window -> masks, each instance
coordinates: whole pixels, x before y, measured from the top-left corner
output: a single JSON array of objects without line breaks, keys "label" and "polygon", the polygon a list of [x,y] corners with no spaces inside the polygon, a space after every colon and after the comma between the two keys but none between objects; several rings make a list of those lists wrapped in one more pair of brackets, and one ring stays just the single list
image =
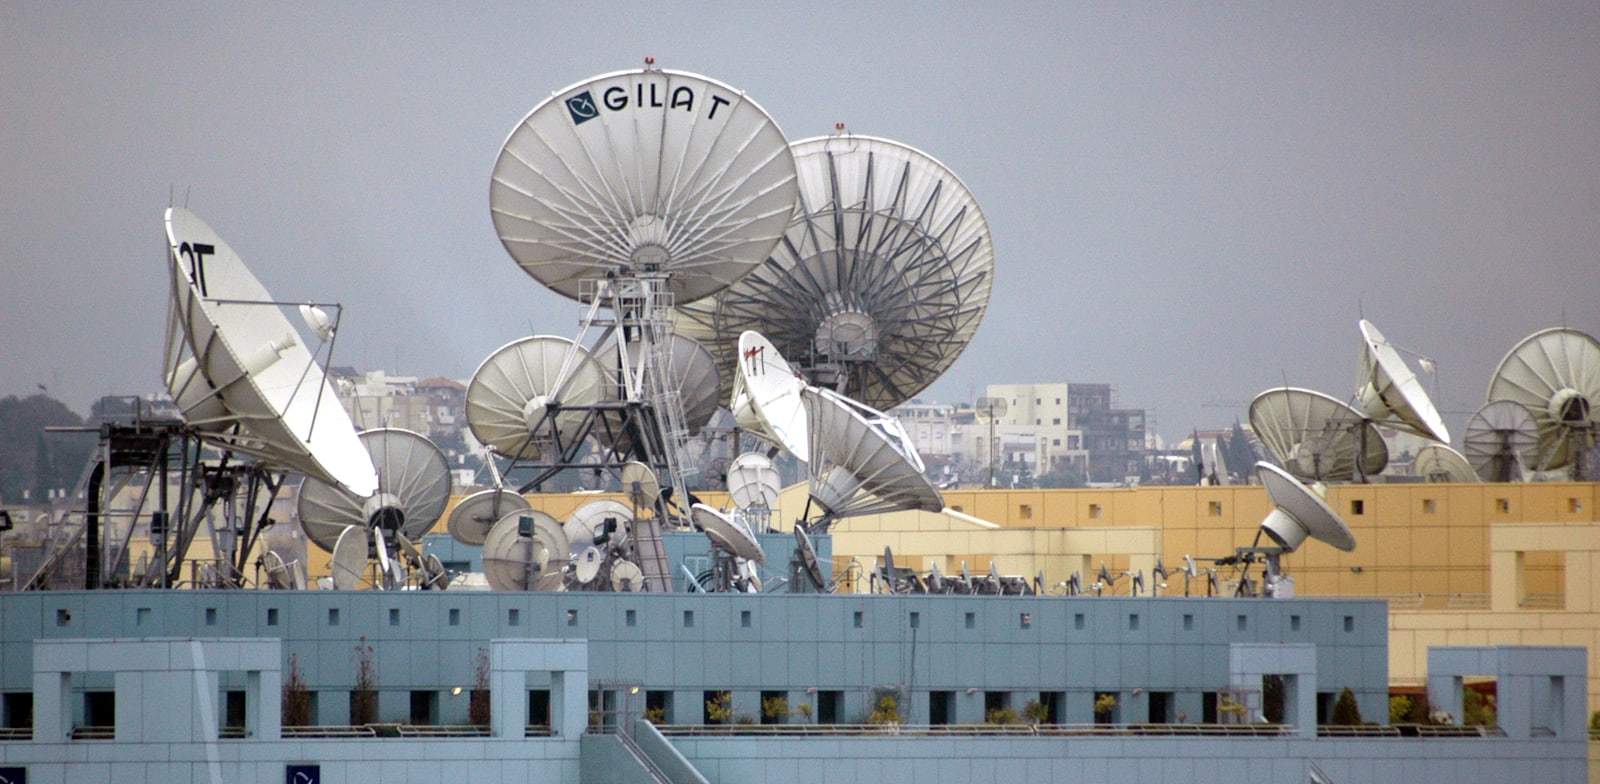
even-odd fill
[{"label": "window", "polygon": [[206,608],[204,613],[205,619],[205,625],[210,626],[215,626],[217,623],[217,608]]},{"label": "window", "polygon": [[966,612],[964,616],[964,625],[966,629],[975,629],[975,612]]},{"label": "window", "polygon": [[1572,514],[1577,514],[1582,512],[1583,508],[1581,499],[1574,497],[1568,497],[1568,512]]},{"label": "window", "polygon": [[1137,631],[1140,627],[1140,618],[1139,614],[1135,613],[1128,616],[1128,627],[1130,631]]},{"label": "window", "polygon": [[1032,620],[1031,613],[1021,613],[1019,618],[1020,628],[1025,629],[1030,629]]},{"label": "window", "polygon": [[329,608],[327,625],[332,626],[338,626],[340,622],[340,613],[339,608]]},{"label": "window", "polygon": [[1194,626],[1194,616],[1191,614],[1184,614],[1182,620],[1183,630],[1188,631],[1192,631]]},{"label": "window", "polygon": [[909,626],[914,629],[920,627],[920,612],[911,612],[909,615]]},{"label": "window", "polygon": [[1247,631],[1248,627],[1248,615],[1241,614],[1236,616],[1236,627],[1239,632]]},{"label": "window", "polygon": [[152,612],[151,608],[144,607],[136,608],[136,625],[140,626],[144,625],[149,618]]},{"label": "window", "polygon": [[1059,417],[1052,419],[1052,424],[1058,426],[1062,423]]},{"label": "window", "polygon": [[56,626],[61,627],[71,626],[71,611],[66,609],[58,609],[56,612]]},{"label": "window", "polygon": [[748,610],[742,610],[740,614],[740,623],[742,628],[751,628],[752,624],[752,613]]},{"label": "window", "polygon": [[1354,620],[1354,616],[1347,615],[1343,617],[1343,625],[1345,633],[1352,633],[1355,627]]},{"label": "window", "polygon": [[636,626],[637,618],[636,610],[629,609],[625,613],[625,626],[632,627]]},{"label": "window", "polygon": [[1220,517],[1223,513],[1222,503],[1219,501],[1208,501],[1208,515],[1214,517]]},{"label": "window", "polygon": [[1052,446],[1061,446],[1061,439],[1055,437],[1052,441]]},{"label": "window", "polygon": [[1499,513],[1504,514],[1509,514],[1510,510],[1510,503],[1508,498],[1496,498],[1496,508]]},{"label": "window", "polygon": [[400,626],[400,610],[397,608],[391,608],[388,612],[388,622],[390,626]]},{"label": "window", "polygon": [[453,627],[460,625],[460,610],[457,608],[453,608],[448,610],[448,625]]},{"label": "window", "polygon": [[861,611],[855,611],[853,614],[853,628],[864,628],[864,613]]},{"label": "window", "polygon": [[1291,631],[1298,632],[1301,628],[1301,616],[1297,615],[1291,615],[1290,624]]},{"label": "window", "polygon": [[1032,518],[1032,505],[1024,504],[1019,506],[1019,519],[1027,520]]},{"label": "window", "polygon": [[1088,507],[1088,511],[1090,519],[1097,519],[1101,517],[1101,506],[1098,504],[1094,504],[1090,503]]},{"label": "window", "polygon": [[520,626],[520,609],[516,608],[512,608],[508,610],[508,616],[507,621],[509,626]]},{"label": "window", "polygon": [[1083,630],[1085,627],[1085,615],[1082,613],[1076,613],[1074,616],[1074,628],[1077,630]]},{"label": "window", "polygon": [[267,611],[266,624],[269,626],[277,626],[279,622],[279,608],[268,608]]},{"label": "window", "polygon": [[1364,515],[1364,499],[1353,499],[1350,503],[1350,513],[1353,515]]},{"label": "window", "polygon": [[568,627],[576,627],[578,624],[578,620],[579,614],[577,609],[568,609],[566,613],[566,619]]},{"label": "window", "polygon": [[1422,514],[1434,514],[1436,511],[1436,503],[1434,499],[1422,499]]},{"label": "window", "polygon": [[694,628],[694,611],[690,610],[685,610],[683,613],[683,628]]}]

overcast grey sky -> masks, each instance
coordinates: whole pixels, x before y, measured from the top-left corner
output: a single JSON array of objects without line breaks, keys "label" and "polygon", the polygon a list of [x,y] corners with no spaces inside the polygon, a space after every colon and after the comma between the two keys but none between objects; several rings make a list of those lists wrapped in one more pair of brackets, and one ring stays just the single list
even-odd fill
[{"label": "overcast grey sky", "polygon": [[1150,409],[1163,436],[1232,423],[1255,393],[1285,381],[1345,398],[1353,391],[1362,314],[1397,343],[1438,363],[1437,400],[1457,437],[1504,352],[1533,330],[1563,324],[1600,335],[1600,4],[1352,4],[908,3],[700,4],[595,2],[548,5],[357,3],[296,4],[0,3],[0,394],[29,395],[40,383],[81,413],[100,394],[158,392],[167,299],[162,214],[172,192],[229,241],[278,299],[342,302],[346,310],[336,363],[465,379],[494,348],[529,331],[575,335],[578,307],[522,274],[497,241],[486,209],[490,168],[510,128],[549,93],[599,73],[639,67],[648,54],[662,67],[702,73],[748,92],[794,140],[830,132],[835,122],[924,149],[961,176],[984,208],[996,247],[996,279],[988,314],[971,347],[923,399],[968,400],[987,383],[1102,381],[1116,385],[1120,405]]}]

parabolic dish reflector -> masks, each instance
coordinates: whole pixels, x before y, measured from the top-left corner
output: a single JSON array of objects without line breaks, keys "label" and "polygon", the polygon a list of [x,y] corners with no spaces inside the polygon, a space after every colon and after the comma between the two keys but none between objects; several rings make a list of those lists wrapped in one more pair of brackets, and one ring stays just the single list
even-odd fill
[{"label": "parabolic dish reflector", "polygon": [[233,249],[196,215],[181,208],[168,208],[165,218],[172,283],[172,324],[182,330],[170,340],[164,369],[168,390],[189,423],[222,447],[254,456],[270,465],[343,487],[356,496],[371,496],[378,484],[376,472],[348,417],[311,352],[303,344],[299,333]]},{"label": "parabolic dish reflector", "polygon": [[730,408],[740,427],[783,449],[803,462],[809,459],[810,449],[806,411],[799,394],[807,385],[767,339],[753,330],[740,333],[737,343],[739,361],[735,370],[735,384]]},{"label": "parabolic dish reflector", "polygon": [[1534,416],[1539,440],[1535,470],[1551,470],[1564,467],[1573,461],[1577,452],[1592,447],[1595,434],[1600,428],[1600,411],[1594,407],[1600,400],[1600,342],[1582,331],[1564,328],[1551,328],[1535,333],[1517,344],[1502,360],[1492,377],[1487,394],[1488,401],[1509,401],[1521,404]]},{"label": "parabolic dish reflector", "polygon": [[447,519],[447,530],[455,541],[471,546],[483,546],[488,531],[502,518],[508,514],[531,509],[531,505],[521,494],[503,489],[491,488],[470,494],[460,501],[451,511]]},{"label": "parabolic dish reflector", "polygon": [[[578,435],[586,415],[582,408],[599,402],[604,394],[604,371],[598,362],[572,340],[553,336],[534,336],[510,342],[486,358],[471,378],[466,395],[466,414],[473,436],[502,455],[518,459],[539,459],[545,450],[568,446]],[[580,410],[554,410],[552,406],[575,407]]]},{"label": "parabolic dish reflector", "polygon": [[771,117],[741,92],[706,77],[683,72],[649,69],[605,74],[564,88],[534,108],[511,132],[494,167],[490,195],[491,214],[499,237],[514,260],[543,286],[578,300],[582,281],[617,274],[632,276],[664,274],[677,303],[707,297],[748,273],[769,254],[789,224],[797,202],[794,161],[785,137]]},{"label": "parabolic dish reflector", "polygon": [[298,501],[298,513],[301,525],[310,541],[330,552],[345,529],[352,527],[379,527],[398,532],[408,540],[419,540],[441,517],[450,497],[450,478],[448,462],[442,451],[423,435],[397,428],[381,428],[361,432],[359,439],[377,470],[377,491],[367,498],[359,498],[343,488],[310,477],[302,484]]},{"label": "parabolic dish reflector", "polygon": [[[710,422],[720,406],[721,383],[717,366],[711,352],[690,338],[673,333],[666,344],[666,368],[654,367],[651,372],[664,372],[671,391],[677,393],[683,414],[682,427],[689,433],[697,433]],[[613,446],[619,454],[629,452],[633,445],[632,436],[620,427],[624,414],[618,411],[608,410],[606,414],[613,423]],[[601,362],[611,371],[613,379],[621,379],[620,354],[615,343],[610,343],[598,351],[604,358]],[[629,343],[627,350],[630,366],[637,369],[641,343]],[[622,399],[623,386],[613,383],[606,388],[615,398]]]},{"label": "parabolic dish reflector", "polygon": [[726,379],[738,359],[731,349],[736,335],[745,330],[761,331],[785,354],[808,368],[828,364],[845,375],[838,388],[866,404],[886,411],[921,392],[951,366],[971,340],[985,312],[992,287],[994,253],[987,223],[973,195],[951,170],[923,152],[892,140],[863,136],[837,135],[803,140],[792,145],[800,180],[800,210],[778,247],[756,270],[714,297],[678,306],[678,329],[715,349]]},{"label": "parabolic dish reflector", "polygon": [[615,500],[601,499],[586,504],[575,510],[562,527],[569,541],[569,554],[578,557],[585,549],[597,544],[596,538],[601,535],[604,522],[609,519],[616,521],[608,544],[616,544],[626,540],[632,526],[633,514],[629,507]]},{"label": "parabolic dish reflector", "polygon": [[[902,426],[892,417],[825,388],[807,387],[801,393],[810,420],[812,457],[810,464],[813,495],[834,518],[898,510],[942,511],[943,498],[922,473],[923,463]],[[853,488],[852,497],[847,497],[839,488]]]},{"label": "parabolic dish reflector", "polygon": [[1448,446],[1441,444],[1430,444],[1418,450],[1413,463],[1413,474],[1424,478],[1430,482],[1455,483],[1477,483],[1479,479],[1466,457]]},{"label": "parabolic dish reflector", "polygon": [[1488,481],[1507,482],[1520,477],[1524,468],[1531,468],[1537,459],[1539,441],[1538,428],[1533,415],[1524,405],[1510,401],[1497,401],[1484,404],[1469,420],[1463,440],[1463,449],[1475,472]]},{"label": "parabolic dish reflector", "polygon": [[485,579],[493,590],[502,591],[530,590],[529,580],[530,572],[536,583],[543,579],[551,567],[552,555],[564,559],[564,552],[558,552],[539,536],[525,537],[520,535],[520,514],[512,513],[503,517],[494,524],[486,535],[483,545],[482,562]]},{"label": "parabolic dish reflector", "polygon": [[772,461],[763,454],[747,451],[737,456],[727,470],[726,487],[736,507],[741,510],[753,507],[776,508],[782,487],[780,473]]},{"label": "parabolic dish reflector", "polygon": [[744,526],[706,504],[694,504],[691,508],[691,517],[718,549],[744,559],[759,563],[764,561],[764,552],[757,540]]},{"label": "parabolic dish reflector", "polygon": [[354,590],[358,588],[365,572],[371,545],[371,538],[366,528],[358,526],[350,526],[343,530],[336,538],[331,550],[330,570],[332,582],[336,590]]},{"label": "parabolic dish reflector", "polygon": [[1450,438],[1441,416],[1414,374],[1399,353],[1373,324],[1363,319],[1359,323],[1363,344],[1360,365],[1362,372],[1357,391],[1363,410],[1375,420],[1389,420],[1403,429],[1416,435],[1448,444]]},{"label": "parabolic dish reflector", "polygon": [[1382,472],[1388,461],[1388,449],[1381,435],[1363,413],[1330,396],[1315,391],[1296,388],[1277,388],[1262,392],[1250,403],[1249,416],[1254,433],[1273,451],[1276,458],[1297,478],[1312,481],[1353,479],[1357,474],[1357,456],[1361,455],[1361,473],[1368,477]]},{"label": "parabolic dish reflector", "polygon": [[1355,549],[1356,543],[1351,531],[1321,498],[1286,471],[1264,462],[1257,462],[1256,467],[1258,476],[1276,507],[1260,527],[1275,541],[1287,551],[1295,551],[1308,536],[1329,544],[1340,550],[1348,552]]}]

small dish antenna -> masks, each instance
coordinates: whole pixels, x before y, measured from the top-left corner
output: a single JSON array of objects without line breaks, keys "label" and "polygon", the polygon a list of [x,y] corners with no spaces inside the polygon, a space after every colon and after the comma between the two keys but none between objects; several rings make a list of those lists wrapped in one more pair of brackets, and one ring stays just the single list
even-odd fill
[{"label": "small dish antenna", "polygon": [[1495,482],[1510,482],[1522,478],[1524,470],[1536,463],[1539,446],[1539,430],[1533,414],[1522,404],[1507,400],[1486,403],[1470,418],[1463,439],[1463,450],[1476,474]]},{"label": "small dish antenna", "polygon": [[1309,537],[1329,544],[1339,550],[1348,552],[1355,550],[1356,542],[1349,528],[1322,499],[1288,472],[1266,462],[1258,462],[1256,466],[1258,478],[1265,487],[1275,507],[1261,524],[1261,529],[1286,552],[1294,552]]},{"label": "small dish antenna", "polygon": [[623,491],[629,498],[635,508],[653,509],[661,494],[661,486],[653,470],[646,464],[636,461],[630,461],[621,468],[621,482]]},{"label": "small dish antenna", "polygon": [[[626,541],[633,521],[633,511],[626,505],[612,499],[600,499],[586,504],[575,510],[563,526],[569,542],[569,552],[574,556],[580,556],[584,550],[593,546],[615,547]],[[580,580],[586,583],[590,580]]]},{"label": "small dish antenna", "polygon": [[360,587],[368,561],[371,544],[371,539],[366,528],[359,526],[348,526],[340,533],[332,550],[330,565],[331,576],[333,585],[336,590],[354,590]]},{"label": "small dish antenna", "polygon": [[1475,483],[1480,481],[1472,466],[1465,456],[1445,444],[1431,444],[1418,449],[1413,462],[1413,474],[1434,483]]},{"label": "small dish antenna", "polygon": [[455,541],[468,546],[482,546],[489,531],[495,523],[510,513],[531,510],[531,505],[521,494],[498,488],[491,488],[473,493],[464,498],[452,509],[447,518],[447,530]]},{"label": "small dish antenna", "polygon": [[639,592],[644,590],[644,576],[639,566],[629,561],[623,560],[617,560],[612,565],[610,572],[610,581],[613,592]]},{"label": "small dish antenna", "polygon": [[1364,413],[1328,395],[1311,390],[1285,387],[1263,391],[1251,403],[1249,413],[1252,429],[1278,460],[1298,478],[1309,481],[1343,480],[1380,474],[1388,462],[1388,449],[1378,430]]},{"label": "small dish antenna", "polygon": [[1356,394],[1363,411],[1374,420],[1388,423],[1413,434],[1447,444],[1450,438],[1441,416],[1412,371],[1398,352],[1371,322],[1363,319],[1358,323],[1363,339],[1360,363],[1361,372]]},{"label": "small dish antenna", "polygon": [[781,491],[781,475],[771,459],[760,453],[748,452],[737,456],[728,467],[726,482],[728,492],[736,508],[741,510],[756,509],[776,509]]},{"label": "small dish antenna", "polygon": [[[801,526],[797,526],[793,529],[796,539],[796,552],[799,570],[809,583],[813,591],[826,591],[829,583],[820,567],[820,562],[813,544],[809,536]],[[794,584],[798,586],[797,580]]]},{"label": "small dish antenna", "polygon": [[780,353],[765,337],[754,331],[745,331],[738,338],[739,361],[736,368],[731,409],[740,427],[779,447],[804,462],[809,460],[810,450],[807,434],[806,410],[800,398],[801,391],[807,386]]},{"label": "small dish antenna", "polygon": [[583,548],[573,561],[573,575],[579,586],[589,586],[594,583],[606,559],[605,552],[598,546],[588,546]]},{"label": "small dish antenna", "polygon": [[1585,478],[1584,466],[1576,465],[1594,445],[1600,426],[1600,410],[1594,406],[1600,402],[1600,343],[1586,333],[1566,328],[1551,328],[1533,334],[1515,345],[1502,360],[1491,379],[1487,395],[1488,402],[1507,401],[1521,404],[1531,413],[1537,426],[1538,446],[1534,470],[1547,471],[1574,465],[1574,478]]},{"label": "small dish antenna", "polygon": [[534,336],[510,342],[486,358],[473,375],[466,394],[466,414],[473,436],[499,454],[514,459],[539,459],[547,449],[558,455],[579,437],[586,415],[582,408],[597,404],[603,397],[605,375],[601,365],[574,341],[554,336]]},{"label": "small dish antenna", "polygon": [[301,487],[298,503],[298,513],[301,525],[310,540],[326,551],[331,549],[347,527],[381,528],[413,540],[420,540],[442,516],[450,496],[450,477],[448,461],[441,450],[425,437],[412,431],[396,428],[379,428],[361,432],[359,441],[369,454],[369,461],[377,468],[378,480],[376,492],[365,498],[357,497],[346,489],[308,477]]},{"label": "small dish antenna", "polygon": [[165,369],[166,387],[187,421],[196,431],[224,448],[251,455],[271,465],[345,488],[351,495],[371,496],[378,482],[375,470],[320,366],[282,310],[231,247],[195,214],[180,208],[168,208],[165,216],[172,284],[171,313]]},{"label": "small dish antenna", "polygon": [[1202,453],[1207,473],[1202,479],[1202,484],[1212,486],[1230,485],[1230,478],[1221,447],[1220,440],[1214,439],[1202,445]]},{"label": "small dish antenna", "polygon": [[536,526],[523,522],[541,513],[528,511],[508,513],[494,524],[484,538],[482,557],[484,576],[493,591],[522,591],[534,589],[550,571],[555,571],[559,581],[559,568],[552,569],[553,561],[558,558],[564,561],[564,552],[555,550],[541,535]]},{"label": "small dish antenna", "polygon": [[923,464],[907,433],[895,418],[827,389],[807,386],[801,395],[811,428],[810,495],[824,509],[824,516],[812,526],[812,530],[826,530],[833,520],[844,517],[902,510],[942,511],[944,499],[923,474]]},{"label": "small dish antenna", "polygon": [[741,524],[712,507],[702,503],[691,506],[691,517],[718,549],[739,558],[759,563],[764,562],[764,552],[756,538]]}]

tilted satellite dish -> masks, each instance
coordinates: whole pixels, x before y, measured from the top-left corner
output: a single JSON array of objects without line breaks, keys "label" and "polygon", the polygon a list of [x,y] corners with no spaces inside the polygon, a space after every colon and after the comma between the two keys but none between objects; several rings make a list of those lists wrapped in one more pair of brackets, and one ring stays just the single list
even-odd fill
[{"label": "tilted satellite dish", "polygon": [[738,557],[759,563],[764,561],[764,552],[759,543],[751,533],[741,524],[708,505],[702,503],[691,506],[691,519],[702,529],[717,548]]},{"label": "tilted satellite dish", "polygon": [[1493,482],[1509,482],[1521,478],[1525,468],[1533,466],[1538,459],[1539,431],[1533,414],[1522,404],[1507,400],[1486,403],[1469,420],[1463,440],[1463,449],[1476,474]]},{"label": "tilted satellite dish", "polygon": [[366,569],[371,543],[371,539],[366,528],[359,526],[348,526],[340,533],[331,551],[330,571],[333,585],[336,590],[355,590],[360,586]]},{"label": "tilted satellite dish", "polygon": [[1258,476],[1276,507],[1261,524],[1261,529],[1287,552],[1293,552],[1309,537],[1325,542],[1342,551],[1353,551],[1356,545],[1351,531],[1323,500],[1288,472],[1265,462],[1257,462],[1256,467]]},{"label": "tilted satellite dish", "polygon": [[802,461],[809,461],[810,449],[807,433],[807,415],[799,394],[807,385],[765,337],[753,331],[740,333],[738,340],[739,361],[736,367],[731,409],[740,427],[778,446]]},{"label": "tilted satellite dish", "polygon": [[1419,436],[1448,444],[1450,438],[1441,416],[1414,374],[1399,353],[1373,324],[1363,319],[1358,323],[1363,339],[1357,397],[1364,412],[1374,420],[1386,422]]},{"label": "tilted satellite dish", "polygon": [[1388,449],[1380,433],[1363,413],[1334,398],[1316,391],[1287,387],[1267,390],[1259,394],[1250,404],[1249,417],[1253,430],[1280,462],[1299,478],[1314,481],[1349,479],[1380,474],[1388,462]]},{"label": "tilted satellite dish", "polygon": [[623,491],[637,508],[652,508],[661,494],[661,485],[654,472],[648,465],[637,461],[630,461],[622,466],[620,479]]},{"label": "tilted satellite dish", "polygon": [[810,580],[815,590],[825,590],[828,582],[820,567],[820,563],[814,546],[808,535],[801,526],[797,526],[793,529],[797,542],[797,550],[803,574]]},{"label": "tilted satellite dish", "polygon": [[1205,467],[1208,473],[1203,479],[1203,484],[1212,485],[1230,485],[1230,478],[1223,454],[1220,440],[1215,439],[1204,444],[1202,450]]},{"label": "tilted satellite dish", "polygon": [[1443,444],[1430,444],[1418,450],[1413,463],[1413,474],[1425,478],[1428,482],[1473,483],[1480,481],[1466,457],[1459,452]]},{"label": "tilted satellite dish", "polygon": [[610,581],[613,592],[638,592],[644,590],[644,578],[643,573],[639,566],[630,561],[618,560],[613,563],[610,572]]},{"label": "tilted satellite dish", "polygon": [[302,484],[298,502],[298,513],[301,525],[310,541],[329,552],[347,527],[383,528],[414,540],[420,539],[441,517],[450,497],[450,476],[448,462],[437,446],[420,434],[397,428],[379,428],[361,432],[359,442],[369,454],[368,461],[377,467],[377,490],[366,498],[357,497],[346,489],[310,477]]},{"label": "tilted satellite dish", "polygon": [[559,575],[559,567],[553,564],[564,562],[565,552],[556,550],[536,532],[534,536],[521,536],[521,518],[527,514],[511,513],[501,518],[491,528],[484,539],[482,560],[485,579],[494,591],[521,591],[534,589],[552,569]]},{"label": "tilted satellite dish", "polygon": [[524,496],[518,493],[498,488],[491,488],[473,493],[461,500],[451,511],[447,519],[447,530],[455,541],[470,546],[479,546],[483,545],[488,532],[499,520],[510,513],[528,510],[531,506]]},{"label": "tilted satellite dish", "polygon": [[554,336],[534,336],[510,342],[486,358],[473,375],[466,394],[466,414],[473,436],[499,454],[516,459],[539,459],[547,449],[559,453],[577,439],[587,414],[581,409],[599,402],[604,394],[605,375],[601,365],[574,341]]},{"label": "tilted satellite dish", "polygon": [[599,547],[591,545],[583,548],[573,560],[573,577],[581,586],[588,586],[594,582],[606,560],[605,552]]},{"label": "tilted satellite dish", "polygon": [[942,511],[943,498],[923,474],[923,463],[902,426],[892,417],[825,388],[806,387],[801,395],[811,427],[811,493],[827,514],[821,525],[836,518],[898,510]]},{"label": "tilted satellite dish", "polygon": [[1579,330],[1552,327],[1533,334],[1520,342],[1502,359],[1491,380],[1487,395],[1488,402],[1509,401],[1521,404],[1534,416],[1539,442],[1535,470],[1545,471],[1566,467],[1595,445],[1596,432],[1600,430],[1600,411],[1595,404],[1600,402],[1600,341]]},{"label": "tilted satellite dish", "polygon": [[[673,333],[665,343],[665,350],[664,375],[679,400],[683,414],[682,426],[688,434],[698,432],[709,423],[719,408],[722,383],[717,365],[710,350],[688,337]],[[614,342],[596,352],[607,357],[602,363],[610,370],[613,378],[621,376],[621,353]],[[642,342],[627,343],[630,367],[638,367],[638,353],[644,349]],[[619,437],[614,445],[618,452],[626,453],[632,445],[625,432],[614,427]],[[620,412],[608,412],[615,423],[621,420]],[[608,389],[620,397],[620,385]]]},{"label": "tilted satellite dish", "polygon": [[810,373],[814,383],[836,389],[875,408],[888,410],[921,392],[953,364],[971,340],[985,312],[992,286],[994,253],[988,226],[975,198],[958,177],[933,157],[899,142],[867,136],[839,135],[802,140],[792,145],[799,177],[800,209],[781,242],[757,269],[713,297],[678,307],[678,329],[715,348],[722,368],[730,372],[738,360],[732,351],[735,336],[746,329],[759,331]]},{"label": "tilted satellite dish", "polygon": [[332,340],[335,334],[336,327],[333,320],[323,308],[309,304],[299,304],[298,309],[302,319],[311,330],[318,336],[319,340],[326,342]]},{"label": "tilted satellite dish", "polygon": [[601,75],[567,87],[534,108],[509,135],[494,167],[490,195],[491,214],[499,237],[514,260],[541,284],[570,298],[580,299],[582,282],[616,275],[664,275],[678,305],[710,295],[751,272],[772,250],[789,224],[798,200],[794,160],[783,134],[768,114],[739,90],[696,74],[648,69]]},{"label": "tilted satellite dish", "polygon": [[736,508],[743,509],[755,507],[776,508],[781,490],[781,476],[772,461],[763,454],[748,451],[736,457],[727,470],[726,486]]},{"label": "tilted satellite dish", "polygon": [[279,554],[269,550],[262,557],[262,565],[266,573],[266,579],[268,587],[275,590],[286,590],[294,588],[294,579],[291,566],[285,562]]},{"label": "tilted satellite dish", "polygon": [[[629,507],[615,500],[601,499],[586,504],[576,509],[564,524],[564,530],[569,542],[569,552],[575,556],[580,555],[584,549],[599,544],[612,545],[626,540],[633,521],[633,512]],[[614,524],[609,541],[596,541],[604,534],[608,520]]]},{"label": "tilted satellite dish", "polygon": [[168,390],[189,424],[222,447],[254,456],[272,466],[340,486],[356,496],[370,496],[379,484],[374,467],[319,365],[281,309],[230,246],[196,215],[181,208],[168,208],[165,218],[172,278],[172,308],[164,373]]}]

